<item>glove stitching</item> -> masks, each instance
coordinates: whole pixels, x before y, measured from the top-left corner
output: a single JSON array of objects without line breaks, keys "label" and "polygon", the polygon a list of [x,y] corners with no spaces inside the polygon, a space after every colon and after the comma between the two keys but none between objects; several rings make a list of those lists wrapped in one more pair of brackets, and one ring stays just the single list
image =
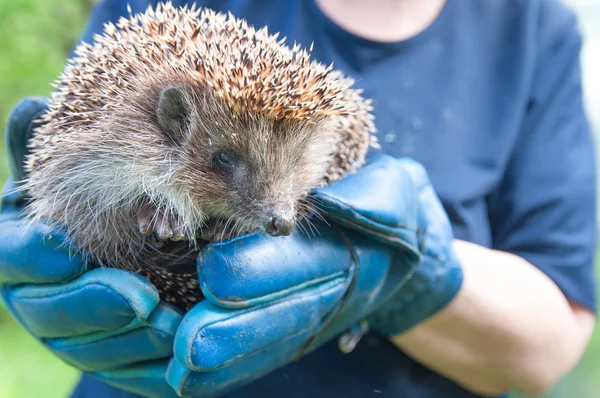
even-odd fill
[{"label": "glove stitching", "polygon": [[[395,234],[391,235],[386,232],[388,231],[383,231],[360,226],[345,219],[334,216],[330,218],[334,219],[336,223],[349,228],[364,235],[369,239],[378,238],[388,244],[392,243],[397,249],[405,249],[410,252],[414,257],[420,258],[420,251],[412,245],[406,242],[406,240],[396,237]],[[403,226],[399,226],[397,229],[411,234],[415,234],[415,231]]]},{"label": "glove stitching", "polygon": [[[325,204],[332,204],[336,206],[328,206],[333,210],[341,210],[344,212],[349,212],[354,218],[358,218],[363,220],[367,220],[371,223],[378,225],[385,225],[386,227],[393,228],[405,229],[410,230],[407,224],[402,223],[396,224],[391,224],[379,222],[375,222],[354,208],[347,205],[347,203],[323,193],[318,193],[314,195],[317,199],[324,200]],[[337,213],[333,215],[334,218],[338,218]],[[330,214],[325,208],[326,214]]]},{"label": "glove stitching", "polygon": [[[221,318],[193,329],[184,331],[187,337],[187,347],[184,360],[183,365],[191,369],[197,368],[194,362],[192,353],[195,339],[206,329],[214,325],[217,325],[239,317],[238,311],[232,311],[229,316]],[[261,311],[265,308],[272,307],[279,304],[284,303],[290,299],[289,296],[288,298],[278,300],[274,302],[269,302],[261,304],[246,311],[243,315],[246,315]],[[277,341],[267,346],[263,347],[251,352],[247,352],[232,359],[220,366],[221,367],[228,365],[235,361],[241,357],[246,357],[267,348],[273,344],[279,344],[282,340],[277,340]],[[338,287],[341,283],[335,283],[330,282],[319,287],[321,291],[313,296],[318,297]],[[314,326],[309,326],[302,330],[303,331],[311,330]],[[292,297],[292,299],[301,300],[301,296],[299,297]],[[290,336],[294,336],[298,334],[296,333],[288,335]],[[177,334],[182,333],[180,329]],[[289,337],[285,337],[284,340],[288,338]]]},{"label": "glove stitching", "polygon": [[241,301],[230,301],[218,298],[213,292],[203,278],[202,287],[202,291],[206,297],[212,303],[216,304],[217,306],[229,309],[239,309],[253,307],[255,302],[272,302],[280,299],[286,296],[292,295],[300,291],[306,290],[308,288],[322,284],[344,276],[345,271],[339,271],[337,272],[295,285],[291,288],[287,288],[280,291]]},{"label": "glove stitching", "polygon": [[174,338],[175,334],[173,330],[158,327],[137,319],[132,321],[132,322],[125,326],[116,330],[104,331],[87,335],[70,337],[56,338],[42,338],[54,347],[80,347],[86,345],[92,345],[98,342],[121,336],[128,333],[145,329],[148,329],[157,334],[165,338],[172,337]]},{"label": "glove stitching", "polygon": [[[104,339],[80,343],[76,342],[69,344],[71,339],[42,339],[44,344],[62,360],[72,366],[84,372],[95,372],[110,371],[114,369],[110,367],[105,368],[93,366],[95,365],[86,366],[78,362],[75,356],[74,363],[62,356],[65,354],[68,355],[69,351],[65,353],[60,349],[71,348],[79,349],[88,345],[92,345]],[[129,363],[119,365],[116,369],[136,364],[142,361],[150,361],[163,360],[171,357],[172,354],[169,350],[169,353],[162,356],[147,357],[144,353],[140,352],[145,358],[141,360],[137,359],[129,359]],[[174,335],[152,328],[156,335],[168,340]],[[119,337],[126,333],[122,333],[108,337]],[[129,330],[126,332],[130,332],[133,330]],[[60,344],[64,342],[68,344]],[[146,353],[148,350],[144,350]]]},{"label": "glove stitching", "polygon": [[304,355],[312,344],[323,331],[332,323],[338,313],[339,315],[348,303],[348,299],[356,285],[358,277],[360,265],[359,258],[351,242],[342,229],[338,226],[332,226],[340,235],[349,250],[353,261],[353,265],[351,268],[352,275],[350,277],[350,281],[347,288],[342,297],[340,304],[330,312],[330,314],[325,316],[325,321],[322,323],[320,328],[315,332],[312,335],[301,348],[296,356],[296,360]]}]

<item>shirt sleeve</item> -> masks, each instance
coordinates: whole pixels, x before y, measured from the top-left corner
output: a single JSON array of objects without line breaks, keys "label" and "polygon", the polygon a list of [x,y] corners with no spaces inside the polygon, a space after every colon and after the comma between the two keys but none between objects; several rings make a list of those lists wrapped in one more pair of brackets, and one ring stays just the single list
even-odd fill
[{"label": "shirt sleeve", "polygon": [[596,303],[594,262],[596,243],[596,174],[594,141],[588,119],[584,110],[580,58],[582,39],[574,15],[564,7],[552,2],[539,2],[543,4],[537,17],[534,50],[535,57],[529,98],[519,137],[501,183],[497,189],[488,199],[494,248],[519,255],[537,267],[551,278],[569,299],[596,312]]}]

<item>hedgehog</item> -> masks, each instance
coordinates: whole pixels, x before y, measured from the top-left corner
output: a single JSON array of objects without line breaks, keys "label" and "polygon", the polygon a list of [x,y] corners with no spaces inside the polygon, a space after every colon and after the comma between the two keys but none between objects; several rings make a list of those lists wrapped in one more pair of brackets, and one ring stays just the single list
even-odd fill
[{"label": "hedgehog", "polygon": [[339,180],[363,166],[369,147],[377,147],[372,101],[354,86],[355,81],[334,68],[311,59],[312,47],[289,46],[266,28],[256,29],[245,20],[206,8],[193,6],[177,7],[165,2],[104,25],[103,33],[95,35],[91,43],[81,42],[55,82],[47,111],[37,119],[25,163],[26,176],[21,187],[27,192],[26,220],[64,228],[68,245],[84,256],[93,267],[122,268],[143,276],[156,286],[162,299],[185,311],[203,298],[198,285],[196,257],[206,244],[261,230],[269,239],[290,234],[317,214],[319,209],[310,199],[310,192]]}]

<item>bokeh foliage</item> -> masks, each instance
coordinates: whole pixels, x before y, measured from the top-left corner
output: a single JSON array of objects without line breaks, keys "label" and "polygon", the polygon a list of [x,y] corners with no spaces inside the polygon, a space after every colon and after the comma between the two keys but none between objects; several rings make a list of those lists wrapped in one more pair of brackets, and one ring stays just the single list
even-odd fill
[{"label": "bokeh foliage", "polygon": [[[60,0],[56,1],[40,0],[0,0],[0,126],[4,126],[9,112],[16,103],[26,96],[43,95],[47,96],[52,90],[50,83],[57,78],[76,39],[84,27],[92,0]],[[78,373],[55,357],[32,338],[18,325],[13,321],[4,309],[0,307],[0,397],[13,398],[51,398],[66,397],[79,377]],[[561,398],[565,397],[594,398],[600,397],[600,327],[595,333],[584,357],[576,369],[549,394],[546,398]],[[7,177],[7,166],[4,143],[0,141],[0,183]],[[593,115],[593,119],[600,120],[600,115]]]},{"label": "bokeh foliage", "polygon": [[[0,0],[0,126],[4,127],[9,113],[13,106],[24,97],[39,95],[48,96],[52,89],[51,82],[56,79],[63,68],[74,42],[84,27],[89,11],[90,3],[80,0],[60,0],[56,1],[38,0]],[[0,398],[42,398],[66,397],[78,378],[78,373],[58,359],[38,343],[10,318],[6,311],[0,306]],[[7,162],[4,150],[4,142],[0,139],[0,182],[5,180],[7,173]]]}]

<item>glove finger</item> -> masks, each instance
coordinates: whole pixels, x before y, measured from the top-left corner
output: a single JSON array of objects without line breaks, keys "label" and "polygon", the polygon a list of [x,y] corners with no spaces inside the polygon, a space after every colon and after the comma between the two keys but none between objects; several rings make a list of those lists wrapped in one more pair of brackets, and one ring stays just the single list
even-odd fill
[{"label": "glove finger", "polygon": [[68,363],[83,371],[105,371],[136,364],[144,361],[168,358],[172,356],[173,350],[174,337],[182,317],[179,311],[165,303],[161,303],[145,322],[139,322],[129,325],[121,330],[98,333],[86,336],[60,339],[47,339],[44,343],[58,356]]},{"label": "glove finger", "polygon": [[16,217],[5,217],[0,220],[0,284],[34,283],[35,284],[64,282],[80,275],[86,270],[86,265],[82,257],[78,255],[70,255],[68,247],[64,244],[64,234],[58,230],[52,230],[46,225],[42,223],[35,224],[30,227],[25,227],[24,222]]},{"label": "glove finger", "polygon": [[3,296],[11,311],[32,334],[39,338],[48,338],[81,336],[101,331],[110,331],[122,328],[133,322],[146,319],[159,302],[159,296],[155,287],[139,276],[129,272],[116,269],[100,268],[91,271],[73,281],[58,285],[24,285],[3,289]]},{"label": "glove finger", "polygon": [[[405,260],[400,266],[390,267],[393,258],[401,258],[393,247],[374,244],[359,233],[348,231],[348,238],[353,242],[355,253],[361,268],[353,281],[345,280],[340,291],[333,285],[324,284],[287,297],[272,308],[253,308],[249,310],[235,311],[215,308],[208,303],[202,303],[191,311],[182,322],[175,344],[175,359],[171,362],[166,379],[181,396],[216,396],[249,383],[277,368],[313,350],[338,335],[368,314],[369,309],[381,306],[380,291],[390,289],[385,280],[392,279],[395,285],[402,286],[411,276],[416,265]],[[205,326],[198,324],[194,317],[204,319]],[[226,315],[232,313],[233,317],[228,319]],[[329,299],[335,302],[329,306]],[[226,314],[219,318],[219,313]]]},{"label": "glove finger", "polygon": [[274,344],[239,361],[227,366],[208,372],[195,372],[173,359],[167,371],[167,381],[180,397],[201,397],[205,398],[216,397],[243,386],[292,361],[296,358],[297,353],[303,345],[306,339],[306,334],[296,334],[278,344]]},{"label": "glove finger", "polygon": [[419,322],[436,313],[449,303],[461,288],[464,276],[460,265],[453,252],[452,246],[453,234],[451,225],[440,201],[430,183],[425,168],[414,160],[407,158],[403,158],[398,161],[407,172],[417,188],[420,203],[419,210],[419,237],[423,254],[420,265],[412,277],[409,285],[388,290],[394,294],[385,303],[383,307],[372,313],[368,321],[378,332],[387,336],[391,336],[405,332]]},{"label": "glove finger", "polygon": [[311,195],[319,205],[319,210],[325,218],[347,227],[361,232],[383,243],[392,245],[406,252],[412,261],[419,261],[418,242],[417,238],[418,222],[416,209],[418,205],[416,188],[406,171],[396,159],[388,156],[381,156],[365,166],[359,171],[325,187],[315,190]]},{"label": "glove finger", "polygon": [[159,398],[179,397],[174,389],[167,383],[166,376],[167,369],[169,365],[169,360],[166,359],[158,361],[153,361],[146,363],[138,364],[116,370],[103,372],[97,372],[90,374],[94,377],[114,387],[136,394],[146,397]]},{"label": "glove finger", "polygon": [[174,346],[175,358],[189,369],[199,371],[212,371],[256,352],[260,352],[270,346],[295,336],[302,335],[306,338],[309,334],[319,327],[321,322],[341,304],[342,298],[348,287],[348,278],[337,278],[310,289],[290,296],[282,300],[249,309],[237,310],[218,308],[205,301],[196,306],[186,314],[177,333]]},{"label": "glove finger", "polygon": [[15,181],[20,181],[24,178],[23,163],[24,158],[28,152],[27,142],[31,138],[33,127],[32,121],[36,119],[40,114],[46,110],[49,104],[49,99],[45,97],[29,97],[24,99],[15,106],[9,115],[5,133],[5,143],[7,148],[10,171]]},{"label": "glove finger", "polygon": [[214,305],[226,308],[244,308],[262,304],[324,282],[346,276],[353,263],[350,251],[337,231],[325,225],[316,237],[307,236],[296,230],[288,237],[266,238],[260,234],[252,234],[220,243],[210,244],[198,256],[198,272],[201,289],[206,298]]}]

